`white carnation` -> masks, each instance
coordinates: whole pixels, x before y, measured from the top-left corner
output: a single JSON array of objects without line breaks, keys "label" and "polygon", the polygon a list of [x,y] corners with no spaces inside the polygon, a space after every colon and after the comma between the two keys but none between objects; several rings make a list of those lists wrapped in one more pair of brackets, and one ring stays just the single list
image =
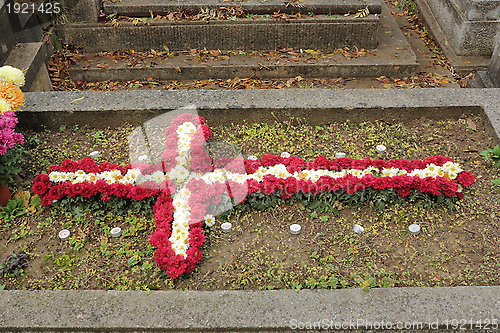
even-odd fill
[{"label": "white carnation", "polygon": [[24,75],[21,70],[18,69],[10,66],[2,66],[4,67],[0,67],[0,81],[11,83],[16,86],[18,87],[22,87],[25,83],[25,79]]}]

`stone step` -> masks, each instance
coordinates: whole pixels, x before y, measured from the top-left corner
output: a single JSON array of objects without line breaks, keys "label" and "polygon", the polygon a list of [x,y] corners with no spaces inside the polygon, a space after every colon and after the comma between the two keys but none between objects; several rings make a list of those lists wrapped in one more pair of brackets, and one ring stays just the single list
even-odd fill
[{"label": "stone step", "polygon": [[186,0],[175,2],[167,2],[163,0],[122,0],[115,2],[105,2],[103,5],[104,12],[109,14],[116,13],[120,15],[139,16],[150,16],[151,12],[155,14],[162,14],[188,9],[197,11],[201,8],[207,8],[218,9],[221,7],[229,8],[235,6],[239,7],[248,12],[256,14],[280,12],[285,13],[301,11],[303,13],[313,12],[316,14],[338,14],[355,13],[359,10],[368,7],[369,11],[374,14],[381,14],[381,3],[377,0],[365,1],[367,0],[291,0],[287,2],[284,0],[252,0],[232,2],[217,0]]},{"label": "stone step", "polygon": [[[200,80],[213,78],[224,79],[255,77],[266,79],[275,78],[292,78],[298,76],[305,78],[360,77],[377,77],[381,76],[402,77],[411,75],[417,66],[416,62],[404,58],[404,51],[392,58],[373,53],[363,58],[349,59],[345,58],[341,55],[332,56],[326,60],[304,60],[309,58],[283,54],[285,58],[280,61],[267,60],[264,56],[251,57],[239,55],[231,55],[229,60],[211,60],[206,62],[195,60],[184,53],[158,62],[157,66],[145,64],[134,67],[130,66],[123,62],[115,63],[111,60],[93,54],[88,56],[88,60],[94,63],[83,62],[90,66],[84,68],[76,67],[69,70],[72,80],[95,81],[122,81],[154,79],[159,80]],[[380,52],[387,56],[387,52]],[[296,58],[302,60],[290,60]]]},{"label": "stone step", "polygon": [[[414,52],[392,16],[384,14],[379,17],[379,30],[378,49],[363,49],[359,47],[352,47],[348,50],[336,50],[332,52],[312,50],[302,48],[276,49],[271,52],[252,50],[240,51],[221,51],[215,48],[205,50],[198,48],[191,51],[166,52],[163,48],[155,49],[158,51],[135,55],[128,51],[129,57],[116,53],[84,53],[75,66],[69,69],[72,80],[95,81],[121,81],[154,79],[159,80],[198,80],[214,78],[223,79],[243,78],[255,76],[261,78],[293,78],[299,75],[304,78],[361,77],[373,77],[386,76],[403,77],[413,74],[418,64]],[[130,61],[130,57],[138,60]]]},{"label": "stone step", "polygon": [[172,51],[195,49],[224,50],[250,50],[254,49],[273,50],[284,46],[299,49],[319,48],[327,50],[331,50],[347,46],[369,49],[376,49],[379,29],[379,16],[372,14],[367,17],[361,18],[338,16],[327,16],[300,18],[289,20],[275,20],[267,18],[260,18],[255,20],[242,18],[235,21],[157,21],[153,20],[135,25],[129,22],[120,22],[120,27],[114,27],[112,23],[98,24],[67,24],[62,27],[61,32],[65,43],[83,47],[84,52],[102,52],[120,50],[139,50],[143,51],[152,49],[161,50],[167,48]]}]

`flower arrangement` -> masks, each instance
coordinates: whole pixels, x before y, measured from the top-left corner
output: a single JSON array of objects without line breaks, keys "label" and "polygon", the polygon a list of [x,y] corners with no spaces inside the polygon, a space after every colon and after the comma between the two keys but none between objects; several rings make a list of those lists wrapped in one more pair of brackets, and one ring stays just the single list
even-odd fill
[{"label": "flower arrangement", "polygon": [[20,110],[20,107],[24,105],[24,96],[19,87],[24,85],[24,76],[21,70],[8,66],[0,67],[0,185],[6,185],[12,181],[12,176],[20,171],[16,166],[21,160],[24,150],[15,145],[25,142],[22,133],[16,133],[14,129],[18,121],[14,111]]},{"label": "flower arrangement", "polygon": [[451,159],[443,156],[434,156],[419,160],[381,160],[341,158],[330,160],[322,156],[308,162],[284,152],[281,156],[265,155],[260,159],[253,157],[245,159],[224,159],[213,161],[207,153],[204,144],[211,137],[210,129],[204,123],[204,119],[190,114],[184,114],[174,120],[166,132],[166,149],[163,155],[164,161],[159,164],[140,163],[123,167],[108,163],[97,164],[90,158],[74,162],[66,160],[59,166],[52,166],[47,174],[37,175],[31,190],[42,196],[42,205],[48,205],[67,198],[97,198],[103,202],[109,201],[112,197],[140,201],[146,198],[157,198],[152,208],[156,225],[156,229],[150,237],[150,243],[157,247],[154,258],[161,269],[166,271],[171,278],[177,278],[193,270],[202,258],[200,247],[204,244],[203,223],[209,227],[215,224],[215,215],[228,214],[236,207],[243,208],[267,209],[284,201],[300,201],[309,208],[335,212],[334,202],[357,205],[372,202],[376,209],[383,209],[385,204],[392,202],[422,200],[430,206],[439,203],[446,203],[451,208],[455,201],[464,198],[463,189],[473,184],[475,179],[471,172],[465,171]]}]

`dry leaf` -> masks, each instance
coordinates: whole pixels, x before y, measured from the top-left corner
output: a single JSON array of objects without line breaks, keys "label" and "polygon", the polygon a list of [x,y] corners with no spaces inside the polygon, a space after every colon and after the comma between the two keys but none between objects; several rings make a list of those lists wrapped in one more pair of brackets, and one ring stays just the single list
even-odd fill
[{"label": "dry leaf", "polygon": [[358,12],[352,17],[357,18],[363,18],[367,17],[370,13],[368,7],[365,8],[360,10],[358,10]]},{"label": "dry leaf", "polygon": [[477,131],[477,127],[475,123],[470,119],[467,119],[466,122],[467,124],[472,130]]}]

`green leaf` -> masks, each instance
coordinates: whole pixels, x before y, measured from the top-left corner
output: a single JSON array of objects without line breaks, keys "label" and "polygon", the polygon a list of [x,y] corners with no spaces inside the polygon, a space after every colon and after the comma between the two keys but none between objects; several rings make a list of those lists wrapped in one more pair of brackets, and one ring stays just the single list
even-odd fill
[{"label": "green leaf", "polygon": [[487,158],[492,151],[491,149],[487,149],[489,150],[484,150],[479,153],[483,158]]},{"label": "green leaf", "polygon": [[130,258],[129,258],[127,262],[129,266],[134,266],[138,264],[139,262],[135,256]]},{"label": "green leaf", "polygon": [[493,148],[492,152],[493,154],[493,158],[500,158],[500,146],[498,145],[497,145]]},{"label": "green leaf", "polygon": [[32,197],[30,203],[32,206],[39,207],[41,205],[41,201],[39,196],[37,195],[36,195]]}]

